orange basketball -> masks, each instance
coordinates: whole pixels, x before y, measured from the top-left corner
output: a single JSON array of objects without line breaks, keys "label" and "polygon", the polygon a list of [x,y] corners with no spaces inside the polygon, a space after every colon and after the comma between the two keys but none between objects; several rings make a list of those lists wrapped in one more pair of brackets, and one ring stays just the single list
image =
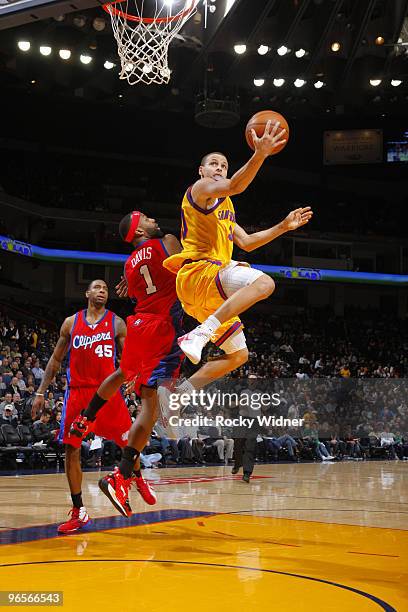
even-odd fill
[{"label": "orange basketball", "polygon": [[258,137],[262,136],[265,130],[266,125],[269,120],[271,121],[273,125],[278,121],[280,122],[279,130],[286,129],[286,133],[282,138],[286,139],[286,142],[280,145],[274,150],[273,154],[279,153],[286,145],[289,139],[289,127],[287,121],[280,113],[270,110],[265,110],[259,112],[252,116],[247,125],[245,131],[246,140],[250,148],[254,150],[253,140],[252,138],[251,129],[254,129]]}]

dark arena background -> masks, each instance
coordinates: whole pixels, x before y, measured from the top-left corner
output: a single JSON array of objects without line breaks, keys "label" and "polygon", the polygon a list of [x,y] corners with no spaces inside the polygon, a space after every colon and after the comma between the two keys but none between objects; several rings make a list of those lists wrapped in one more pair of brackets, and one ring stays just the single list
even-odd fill
[{"label": "dark arena background", "polygon": [[[195,611],[246,610],[408,611],[408,519],[408,333],[407,324],[408,252],[408,0],[201,0],[168,48],[169,83],[129,83],[126,64],[122,71],[109,15],[98,0],[0,0],[0,546],[0,607],[82,610],[90,605],[120,612],[172,612],[184,606]],[[249,357],[222,380],[205,388],[217,398],[211,409],[191,400],[174,428],[160,418],[141,452],[141,475],[128,482],[132,516],[121,516],[97,485],[123,466],[122,449],[113,438],[92,431],[80,443],[78,470],[83,472],[82,497],[67,484],[71,452],[62,442],[72,384],[68,350],[44,389],[41,385],[65,318],[83,310],[84,324],[90,326],[86,293],[94,280],[105,281],[109,294],[107,308],[126,320],[138,306],[115,293],[132,246],[120,239],[119,221],[135,209],[156,220],[165,234],[181,235],[180,208],[186,189],[196,181],[203,154],[217,150],[228,158],[230,178],[253,155],[245,141],[245,126],[253,114],[268,108],[283,114],[291,129],[286,149],[267,158],[248,189],[232,197],[238,224],[250,235],[280,224],[294,208],[312,207],[312,220],[249,253],[235,246],[233,260],[249,263],[275,281],[275,291],[242,314]],[[128,1],[114,6],[151,17],[157,9],[178,13],[195,0]],[[140,390],[122,386],[123,399],[135,428],[143,412]],[[203,363],[212,363],[222,351],[210,342],[203,353]],[[257,406],[251,401],[274,392],[278,405]],[[179,377],[187,379],[199,369],[186,358]],[[156,497],[148,508],[140,482]],[[235,396],[233,407],[223,405],[223,391]],[[198,322],[186,316],[184,328],[192,331]],[[158,36],[159,25],[153,24],[145,40]],[[259,427],[250,429],[245,419],[253,416]],[[147,352],[161,339],[153,334]],[[108,420],[113,425],[118,417],[112,409]]]}]

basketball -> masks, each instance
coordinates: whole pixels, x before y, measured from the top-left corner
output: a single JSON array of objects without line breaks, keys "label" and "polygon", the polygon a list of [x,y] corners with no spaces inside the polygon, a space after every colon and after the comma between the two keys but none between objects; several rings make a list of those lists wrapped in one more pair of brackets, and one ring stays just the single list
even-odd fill
[{"label": "basketball", "polygon": [[278,121],[280,122],[280,126],[279,130],[286,129],[287,134],[285,136],[286,142],[276,147],[272,154],[276,154],[283,150],[287,144],[289,139],[289,127],[287,121],[280,113],[270,110],[264,110],[253,115],[247,124],[245,131],[246,140],[250,148],[254,151],[254,148],[251,130],[254,129],[258,137],[261,137],[264,133],[267,122],[271,121],[273,125]]}]

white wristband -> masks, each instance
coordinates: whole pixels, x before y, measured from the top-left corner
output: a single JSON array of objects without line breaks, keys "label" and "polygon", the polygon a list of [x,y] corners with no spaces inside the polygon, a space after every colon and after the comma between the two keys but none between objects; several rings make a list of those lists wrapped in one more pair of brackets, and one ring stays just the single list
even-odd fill
[{"label": "white wristband", "polygon": [[35,395],[38,396],[44,397],[44,393],[40,393],[36,392]]}]

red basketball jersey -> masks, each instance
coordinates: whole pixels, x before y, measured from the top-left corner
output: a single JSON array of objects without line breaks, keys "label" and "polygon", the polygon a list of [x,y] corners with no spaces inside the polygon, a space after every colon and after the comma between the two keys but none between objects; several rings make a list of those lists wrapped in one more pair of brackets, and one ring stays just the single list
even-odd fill
[{"label": "red basketball jersey", "polygon": [[162,264],[169,255],[162,240],[155,238],[148,239],[139,245],[132,253],[125,264],[125,275],[128,285],[128,296],[136,302],[135,314],[147,313],[173,317],[175,321],[182,316],[181,305],[177,297],[175,279],[175,275],[164,268]]},{"label": "red basketball jersey", "polygon": [[76,313],[71,333],[71,339],[68,358],[69,362],[67,372],[67,378],[70,388],[85,387],[98,387],[103,381],[107,377],[115,371],[116,346],[115,341],[115,314],[107,309],[98,322],[92,325],[86,321],[86,310]]}]

